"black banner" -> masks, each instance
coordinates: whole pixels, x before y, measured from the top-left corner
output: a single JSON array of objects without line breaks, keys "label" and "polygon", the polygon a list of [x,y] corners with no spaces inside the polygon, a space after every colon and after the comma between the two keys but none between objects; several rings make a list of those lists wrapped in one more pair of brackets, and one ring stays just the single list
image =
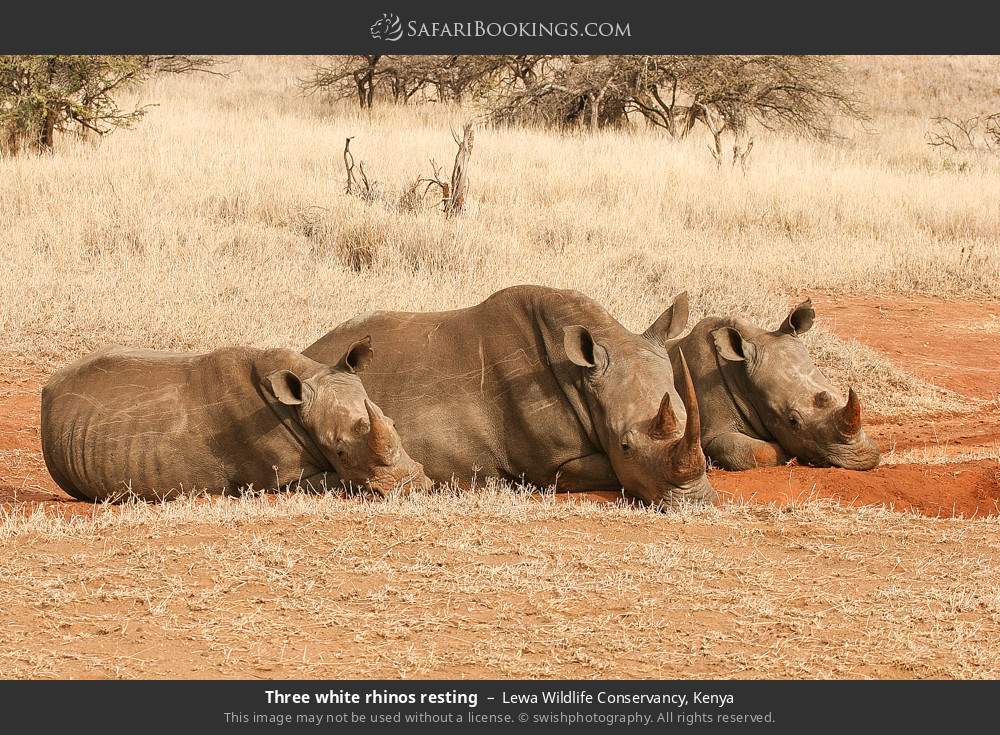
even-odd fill
[{"label": "black banner", "polygon": [[0,684],[0,702],[7,731],[98,731],[105,735],[118,733],[267,732],[300,733],[323,731],[351,732],[435,729],[457,732],[500,732],[515,729],[533,732],[583,732],[610,728],[650,732],[679,731],[726,732],[750,729],[775,733],[866,732],[965,732],[991,723],[1000,684],[993,682],[850,682],[569,681],[551,682],[527,681],[347,681],[87,682],[7,682]]},{"label": "black banner", "polygon": [[369,3],[297,2],[279,3],[226,2],[149,4],[107,2],[96,4],[11,4],[0,23],[0,53],[147,53],[266,54],[575,53],[1000,53],[995,7],[982,3],[967,7],[951,2],[932,12],[915,3],[881,3],[725,2],[721,3],[613,2],[531,2],[520,0],[491,4],[452,0],[389,0]]}]

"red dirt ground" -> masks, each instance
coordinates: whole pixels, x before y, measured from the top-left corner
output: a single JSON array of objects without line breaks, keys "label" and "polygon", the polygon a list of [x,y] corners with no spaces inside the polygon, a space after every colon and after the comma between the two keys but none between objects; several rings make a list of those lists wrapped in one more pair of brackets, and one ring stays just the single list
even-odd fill
[{"label": "red dirt ground", "polygon": [[[773,503],[784,506],[809,500],[826,498],[857,506],[884,505],[898,511],[911,511],[930,516],[950,517],[954,516],[973,517],[1000,515],[1000,465],[990,461],[971,461],[945,464],[903,464],[882,466],[871,472],[857,472],[836,468],[819,468],[796,466],[771,467],[742,472],[712,471],[709,476],[722,501]],[[568,502],[581,499],[602,503],[617,502],[621,496],[610,491],[561,496]]]},{"label": "red dirt ground", "polygon": [[947,301],[925,297],[913,297],[903,301],[866,298],[841,298],[827,296],[814,299],[820,317],[827,328],[845,338],[853,338],[884,354],[899,367],[923,380],[965,396],[991,402],[973,413],[927,415],[915,418],[872,416],[866,420],[869,432],[884,451],[931,447],[953,452],[976,447],[1000,447],[1000,303]]},{"label": "red dirt ground", "polygon": [[[852,337],[881,352],[900,367],[924,380],[969,397],[991,401],[986,407],[970,413],[912,417],[870,417],[867,430],[884,451],[927,448],[953,453],[974,448],[997,449],[1000,443],[1000,370],[995,363],[1000,351],[1000,303],[944,301],[920,297],[901,300],[826,297],[814,298],[824,324],[842,337]],[[941,464],[886,465],[869,472],[789,466],[742,472],[712,471],[712,482],[726,500],[785,504],[814,498],[828,498],[855,505],[879,505],[931,515],[1000,515],[1000,465],[995,459]],[[9,365],[0,367],[0,504],[40,505],[59,514],[89,513],[89,505],[69,499],[49,477],[41,457],[38,434],[39,389],[46,377],[41,373]],[[619,497],[611,493],[582,494],[601,503]]]},{"label": "red dirt ground", "polygon": [[1000,352],[1000,302],[975,302],[943,301],[926,297],[912,297],[905,301],[865,298],[840,298],[829,296],[814,299],[819,316],[825,327],[843,337],[853,338],[883,353],[901,368],[933,384],[970,397],[994,400],[1000,397],[1000,370],[996,364]]}]

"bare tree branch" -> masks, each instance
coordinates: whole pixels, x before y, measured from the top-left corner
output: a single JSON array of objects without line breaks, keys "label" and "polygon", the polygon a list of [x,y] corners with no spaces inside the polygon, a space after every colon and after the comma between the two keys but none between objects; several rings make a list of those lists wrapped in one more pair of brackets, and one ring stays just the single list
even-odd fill
[{"label": "bare tree branch", "polygon": [[926,133],[928,145],[932,147],[950,151],[954,153],[963,152],[985,152],[992,153],[1000,150],[1000,112],[993,114],[954,119],[944,116],[930,118],[934,127]]}]

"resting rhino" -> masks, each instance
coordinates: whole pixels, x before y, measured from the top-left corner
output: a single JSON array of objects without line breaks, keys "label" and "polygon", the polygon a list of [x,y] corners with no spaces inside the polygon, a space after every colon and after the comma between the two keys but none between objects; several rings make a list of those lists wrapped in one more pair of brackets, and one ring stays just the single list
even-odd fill
[{"label": "resting rhino", "polygon": [[682,355],[686,357],[695,385],[702,418],[702,445],[713,465],[732,470],[783,464],[794,457],[807,464],[865,470],[878,466],[880,450],[866,435],[861,426],[861,405],[852,387],[845,402],[814,363],[798,335],[810,330],[816,316],[810,299],[796,306],[776,330],[769,332],[736,318],[707,317],[698,323],[686,337],[670,342],[671,357],[677,365]]},{"label": "resting rhino", "polygon": [[365,385],[373,399],[393,415],[404,443],[434,481],[471,481],[477,474],[565,489],[622,489],[650,503],[713,499],[701,446],[698,407],[690,377],[681,359],[679,396],[665,342],[686,327],[670,307],[643,336],[630,333],[597,303],[578,292],[534,286],[518,286],[499,291],[476,306],[437,313],[378,312],[345,322],[304,350],[306,357],[331,364],[358,336],[370,334],[383,351],[376,366],[365,373]]},{"label": "resting rhino", "polygon": [[369,399],[356,373],[370,361],[372,351],[368,339],[349,344],[332,369],[290,350],[223,349],[207,354],[186,354],[108,347],[58,371],[42,390],[41,435],[44,459],[51,475],[68,494],[82,500],[115,500],[131,494],[147,500],[172,498],[186,491],[232,492],[244,487],[267,488],[330,472],[343,481],[368,484],[382,493],[402,484],[407,490],[430,485],[420,466],[407,455],[389,419]]}]

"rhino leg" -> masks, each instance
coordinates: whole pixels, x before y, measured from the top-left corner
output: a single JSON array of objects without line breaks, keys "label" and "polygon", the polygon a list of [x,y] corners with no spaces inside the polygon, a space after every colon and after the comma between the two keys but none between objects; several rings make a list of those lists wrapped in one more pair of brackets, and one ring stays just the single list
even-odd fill
[{"label": "rhino leg", "polygon": [[569,461],[560,466],[557,472],[556,490],[566,491],[611,490],[616,491],[621,489],[621,483],[614,471],[607,456],[602,453],[596,453]]},{"label": "rhino leg", "polygon": [[735,432],[728,432],[716,436],[705,445],[704,452],[715,466],[728,470],[744,470],[767,466],[777,466],[785,463],[791,459],[777,443],[769,442]]}]

